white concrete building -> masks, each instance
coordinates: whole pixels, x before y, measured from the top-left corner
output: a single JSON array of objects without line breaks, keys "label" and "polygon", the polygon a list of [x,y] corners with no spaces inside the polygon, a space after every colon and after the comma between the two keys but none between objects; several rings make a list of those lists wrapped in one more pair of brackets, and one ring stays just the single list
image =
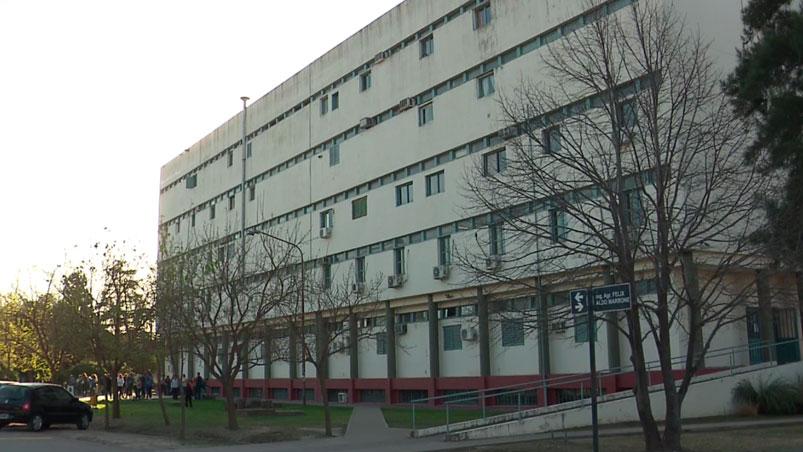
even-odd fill
[{"label": "white concrete building", "polygon": [[[406,0],[248,106],[247,123],[246,193],[241,192],[242,114],[235,116],[162,167],[160,189],[160,226],[170,240],[186,241],[202,230],[237,236],[244,195],[246,228],[270,231],[298,230],[306,238],[301,245],[309,261],[330,262],[335,273],[362,268],[362,280],[404,274],[397,288],[384,285],[378,302],[360,315],[381,332],[388,323],[405,328],[391,329],[378,350],[376,338],[361,340],[355,353],[334,355],[329,365],[329,398],[345,392],[350,401],[399,402],[424,397],[537,380],[541,377],[588,372],[587,346],[571,325],[551,325],[546,333],[517,324],[505,324],[495,306],[512,299],[536,307],[535,294],[512,292],[497,284],[493,290],[473,284],[446,251],[455,243],[472,244],[475,232],[488,228],[466,212],[462,188],[467,170],[479,159],[489,159],[505,147],[503,119],[498,101],[501,93],[510,93],[523,79],[543,72],[542,58],[545,46],[584,26],[596,14],[617,14],[634,0],[599,1],[602,9],[585,10],[581,0]],[[726,0],[681,0],[676,3],[713,41],[713,51],[727,68],[740,34],[738,1]],[[299,399],[299,364],[278,361],[250,369],[235,389],[240,395]],[[625,339],[614,346],[600,329],[597,345],[598,369],[616,368],[626,363],[629,352]],[[714,348],[748,343],[748,322],[741,322],[724,331]],[[562,304],[570,285],[547,287],[555,304]],[[549,398],[570,398],[574,387],[552,389]],[[607,391],[628,388],[633,379],[614,380]],[[308,367],[306,386],[321,399],[313,380],[314,370]],[[780,275],[772,281],[777,287],[792,284]],[[196,361],[188,373],[205,372],[203,364]],[[683,344],[683,331],[676,331],[674,341]],[[434,277],[433,272],[447,270],[448,278]],[[527,404],[544,403],[535,393]]]}]

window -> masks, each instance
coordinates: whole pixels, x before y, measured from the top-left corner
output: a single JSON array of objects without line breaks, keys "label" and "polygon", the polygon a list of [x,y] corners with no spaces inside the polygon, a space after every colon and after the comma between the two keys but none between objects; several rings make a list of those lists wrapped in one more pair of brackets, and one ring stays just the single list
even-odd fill
[{"label": "window", "polygon": [[367,90],[372,87],[372,82],[371,71],[367,71],[361,74],[360,73],[359,84],[359,88],[361,92]]},{"label": "window", "polygon": [[638,189],[625,191],[623,194],[624,214],[628,227],[638,227],[643,224],[644,216],[643,207],[640,192]]},{"label": "window", "polygon": [[340,152],[338,143],[333,143],[329,149],[329,163],[331,167],[340,163]]},{"label": "window", "polygon": [[443,326],[443,347],[444,351],[462,350],[461,327],[460,325],[453,325],[449,326]]},{"label": "window", "polygon": [[215,204],[214,202],[210,204],[210,219],[215,219]]},{"label": "window", "polygon": [[325,115],[328,111],[328,103],[329,101],[328,96],[323,96],[320,100],[320,113],[321,115]]},{"label": "window", "polygon": [[477,29],[481,28],[489,24],[492,20],[491,9],[490,3],[485,3],[474,10],[474,28]]},{"label": "window", "polygon": [[194,211],[191,213],[190,222],[191,227],[195,227],[196,219],[195,213]]},{"label": "window", "polygon": [[189,189],[195,188],[197,185],[197,174],[193,174],[186,177],[186,188]]},{"label": "window", "polygon": [[422,126],[433,121],[434,117],[433,112],[433,108],[432,101],[428,103],[423,105],[419,107],[418,116],[419,122],[419,126]]},{"label": "window", "polygon": [[426,196],[431,196],[445,191],[445,179],[444,170],[436,173],[426,176]]},{"label": "window", "polygon": [[[589,342],[589,333],[588,314],[584,313],[574,317],[574,339],[575,343],[582,343]],[[596,324],[594,329],[593,327],[593,341],[597,340]]]},{"label": "window", "polygon": [[251,158],[252,154],[252,144],[251,142],[247,142],[246,147],[246,156],[247,158]]},{"label": "window", "polygon": [[399,206],[407,204],[413,202],[413,186],[411,181],[407,183],[396,187],[396,205]]},{"label": "window", "polygon": [[404,246],[399,248],[394,249],[394,275],[401,275],[405,274],[405,250]]},{"label": "window", "polygon": [[522,320],[518,319],[503,319],[501,323],[502,347],[515,346],[519,346],[524,345],[524,324]]},{"label": "window", "polygon": [[233,166],[233,151],[229,150],[227,154],[227,166],[229,167]]},{"label": "window", "polygon": [[327,262],[322,264],[322,280],[324,289],[330,289],[331,287],[332,279],[331,264]]},{"label": "window", "polygon": [[235,206],[235,196],[231,195],[228,199],[228,206],[229,210],[234,210]]},{"label": "window", "polygon": [[376,351],[377,355],[387,355],[387,333],[376,333]]},{"label": "window", "polygon": [[429,35],[419,40],[420,46],[420,58],[426,57],[434,53],[434,40],[433,35]]},{"label": "window", "polygon": [[560,130],[559,126],[555,126],[544,129],[542,132],[542,140],[545,153],[549,154],[558,153],[561,149],[561,137]]},{"label": "window", "polygon": [[450,236],[445,236],[438,239],[438,265],[442,265],[445,266],[451,264],[451,245]]},{"label": "window", "polygon": [[336,92],[331,95],[331,110],[334,111],[338,109],[339,107],[339,92]]},{"label": "window", "polygon": [[504,172],[507,166],[505,148],[483,155],[483,164],[484,174],[488,176]]},{"label": "window", "polygon": [[493,256],[500,255],[504,254],[504,236],[503,229],[501,224],[493,224],[495,225],[490,225],[488,229],[489,233],[489,254]]},{"label": "window", "polygon": [[566,215],[564,211],[556,209],[549,209],[550,237],[553,242],[557,242],[566,239],[568,234],[568,229],[566,219]]},{"label": "window", "polygon": [[637,109],[636,100],[633,98],[620,102],[617,106],[617,120],[619,127],[621,133],[629,137],[634,131],[638,121],[637,114],[638,114]]},{"label": "window", "polygon": [[180,218],[176,220],[175,228],[176,232],[176,233],[180,232],[181,228],[180,229],[181,223],[181,222]]},{"label": "window", "polygon": [[478,78],[478,97],[481,98],[491,95],[495,92],[495,81],[493,72],[483,75]]},{"label": "window", "polygon": [[355,279],[356,283],[361,284],[365,284],[365,257],[359,257],[355,259]]},{"label": "window", "polygon": [[249,196],[248,194],[249,201],[254,201],[255,199],[255,185],[251,184],[253,185],[249,185],[248,189],[249,191]]},{"label": "window", "polygon": [[362,197],[352,201],[352,219],[356,219],[367,215],[367,196]]},{"label": "window", "polygon": [[320,228],[333,228],[333,209],[328,209],[320,212]]}]

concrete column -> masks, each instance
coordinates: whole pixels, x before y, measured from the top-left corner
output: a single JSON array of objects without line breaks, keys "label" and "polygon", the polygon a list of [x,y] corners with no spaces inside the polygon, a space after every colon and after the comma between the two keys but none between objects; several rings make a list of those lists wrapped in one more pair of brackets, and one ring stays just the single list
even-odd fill
[{"label": "concrete column", "polygon": [[429,360],[430,378],[439,378],[440,374],[439,369],[439,356],[440,352],[439,341],[439,333],[438,324],[437,307],[433,300],[433,296],[428,294],[428,320],[429,342]]},{"label": "concrete column", "polygon": [[[608,360],[608,369],[614,371],[621,369],[620,342],[620,338],[618,326],[618,312],[614,311],[605,314],[606,326],[606,340]],[[609,268],[605,275],[605,284],[613,284],[615,283],[612,272]]]},{"label": "concrete column", "polygon": [[210,367],[209,363],[211,362],[212,356],[210,356],[209,351],[205,346],[204,349],[204,353],[203,374],[204,380],[208,380],[210,377]]},{"label": "concrete column", "polygon": [[480,376],[485,377],[490,376],[490,348],[488,308],[488,303],[487,296],[482,292],[482,288],[477,288],[478,314],[478,318],[480,357]]},{"label": "concrete column", "polygon": [[271,377],[272,348],[272,339],[270,330],[266,329],[263,336],[262,353],[264,364],[264,379],[268,381]]},{"label": "concrete column", "polygon": [[[316,347],[314,359],[319,362],[316,371],[321,373],[324,378],[328,378],[328,360],[329,336],[326,323],[321,311],[317,311],[315,314],[316,334]],[[326,396],[326,394],[322,394],[322,398]]]},{"label": "concrete column", "polygon": [[760,270],[756,272],[756,285],[759,308],[760,335],[763,345],[765,346],[763,355],[767,361],[776,361],[775,347],[768,345],[776,342],[774,333],[773,322],[772,302],[768,279],[767,270]]},{"label": "concrete column", "polygon": [[[250,340],[247,338],[243,340],[241,346],[240,351],[241,373],[243,381],[249,378],[250,364],[250,356],[249,352],[250,348]],[[245,396],[243,393],[243,397]]]},{"label": "concrete column", "polygon": [[358,332],[357,319],[355,314],[351,313],[348,318],[349,338],[348,347],[349,345],[350,371],[350,378],[355,379],[359,378],[358,355]]},{"label": "concrete column", "polygon": [[694,342],[692,347],[693,353],[696,357],[700,359],[700,368],[705,367],[704,357],[702,355],[704,342],[703,337],[701,307],[700,308],[701,298],[699,283],[699,278],[697,265],[694,261],[692,250],[686,250],[680,253],[680,257],[685,285],[684,290],[688,305],[689,321],[688,330],[695,333]]},{"label": "concrete column", "polygon": [[547,378],[551,372],[550,360],[549,332],[548,294],[543,290],[538,296],[539,301],[538,306],[538,341],[539,363],[539,373],[543,378]]},{"label": "concrete column", "polygon": [[190,347],[187,352],[188,356],[187,361],[187,378],[194,378],[195,374],[195,355],[194,348]]},{"label": "concrete column", "polygon": [[396,378],[396,349],[395,326],[395,315],[393,310],[390,306],[390,301],[385,301],[386,337],[387,378],[392,379]]},{"label": "concrete column", "polygon": [[[297,378],[298,370],[298,358],[297,354],[298,352],[297,329],[296,325],[291,324],[288,331],[289,336],[288,345],[288,352],[289,378],[292,380]],[[289,396],[292,400],[292,395]]]}]

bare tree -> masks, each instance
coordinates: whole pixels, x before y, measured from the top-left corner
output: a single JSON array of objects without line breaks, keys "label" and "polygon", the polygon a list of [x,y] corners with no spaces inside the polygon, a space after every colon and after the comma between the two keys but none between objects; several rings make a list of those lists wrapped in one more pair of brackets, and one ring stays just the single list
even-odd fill
[{"label": "bare tree", "polygon": [[370,328],[358,328],[357,319],[359,313],[378,301],[382,286],[382,274],[369,281],[356,281],[354,267],[340,267],[343,271],[339,271],[328,263],[324,263],[320,271],[313,273],[313,278],[305,278],[305,284],[307,307],[312,309],[304,312],[314,317],[313,326],[313,340],[308,340],[306,328],[302,328],[302,312],[299,298],[287,299],[281,310],[282,319],[287,325],[288,334],[294,335],[294,340],[280,341],[273,348],[273,358],[290,362],[292,366],[297,352],[290,347],[298,347],[302,354],[300,361],[305,366],[307,362],[314,367],[324,409],[325,436],[332,436],[331,412],[328,397],[327,380],[329,376],[329,361],[334,355],[348,353],[357,353],[357,346],[361,340],[375,336]]},{"label": "bare tree", "polygon": [[182,344],[189,344],[190,353],[203,358],[213,376],[222,383],[228,417],[228,429],[238,429],[233,391],[233,383],[241,371],[251,365],[249,358],[254,346],[252,339],[257,336],[265,320],[275,314],[275,309],[294,290],[295,280],[286,269],[294,263],[294,253],[287,246],[255,236],[220,241],[215,233],[207,231],[191,241],[163,256],[159,266],[160,275],[174,279],[173,284],[179,287],[173,296],[160,298],[160,312],[170,311],[180,329],[173,334],[183,335]]},{"label": "bare tree", "polygon": [[[631,283],[635,306],[622,315],[599,316],[619,329],[629,342],[635,378],[635,400],[648,450],[680,450],[681,406],[692,379],[718,331],[743,316],[743,304],[752,298],[752,284],[737,287],[724,281],[727,275],[739,274],[760,264],[747,238],[759,221],[754,194],[765,182],[742,164],[743,149],[749,138],[743,123],[736,117],[720,90],[720,77],[707,55],[707,44],[690,29],[667,2],[638,2],[617,13],[605,14],[601,2],[587,2],[586,19],[592,22],[544,48],[544,81],[523,80],[518,88],[501,96],[501,112],[507,127],[502,135],[507,141],[504,150],[484,155],[466,174],[466,200],[481,225],[488,224],[488,236],[477,235],[476,243],[457,250],[456,261],[480,282],[504,282],[543,295],[544,286],[590,284],[596,280]],[[657,348],[666,405],[666,426],[661,436],[650,402],[644,342],[651,339]],[[685,330],[689,339],[683,350],[683,377],[676,382],[672,360],[671,333]],[[544,296],[540,298],[542,321],[529,323],[547,329],[543,315],[567,317],[568,306],[547,310]],[[654,297],[638,293],[639,281],[655,280]]]}]

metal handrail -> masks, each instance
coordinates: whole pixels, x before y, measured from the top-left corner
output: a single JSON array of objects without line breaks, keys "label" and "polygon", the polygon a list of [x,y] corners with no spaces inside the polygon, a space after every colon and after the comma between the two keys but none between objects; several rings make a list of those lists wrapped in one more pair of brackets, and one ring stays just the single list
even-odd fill
[{"label": "metal handrail", "polygon": [[[445,400],[446,420],[447,437],[450,431],[449,408],[450,404],[479,400],[481,407],[483,420],[486,416],[485,400],[489,397],[511,394],[518,394],[517,401],[517,411],[521,418],[521,394],[526,390],[542,389],[560,384],[567,384],[580,382],[580,400],[584,399],[582,383],[590,379],[590,374],[572,375],[565,375],[534,381],[458,393],[411,400],[412,416],[412,429],[416,431],[415,418],[416,404],[430,401]],[[799,339],[786,340],[788,341],[774,342],[763,341],[751,344],[719,348],[707,351],[703,356],[708,359],[731,355],[730,365],[727,369],[732,370],[737,367],[735,360],[735,352],[747,353],[787,344],[798,343]],[[612,370],[606,370],[597,373],[597,380],[632,372],[633,365]],[[661,367],[660,360],[653,360],[645,363],[646,371],[650,372]],[[671,364],[679,363],[686,359],[688,355],[680,355],[669,360]],[[548,399],[545,399],[545,406],[549,406]],[[652,378],[648,375],[651,384]],[[462,396],[466,397],[454,399]]]}]

